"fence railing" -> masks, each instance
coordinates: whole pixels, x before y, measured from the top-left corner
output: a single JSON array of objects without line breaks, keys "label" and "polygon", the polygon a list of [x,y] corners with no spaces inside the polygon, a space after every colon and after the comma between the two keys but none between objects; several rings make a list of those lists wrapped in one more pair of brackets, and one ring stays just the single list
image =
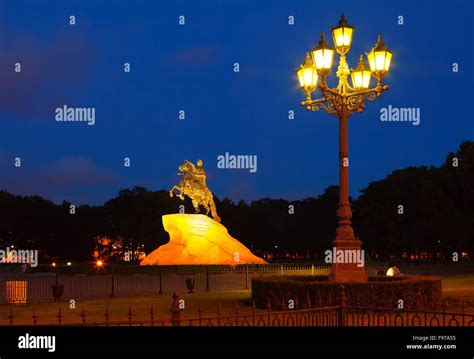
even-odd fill
[{"label": "fence railing", "polygon": [[343,286],[338,305],[325,307],[311,307],[311,301],[297,305],[293,310],[273,311],[269,303],[265,310],[256,309],[255,304],[250,308],[240,308],[237,303],[233,314],[223,313],[219,305],[215,315],[203,315],[203,309],[199,306],[195,316],[183,317],[180,298],[178,294],[173,294],[170,310],[170,316],[165,318],[157,318],[157,313],[152,305],[146,315],[140,315],[129,306],[128,311],[124,313],[112,312],[107,306],[101,315],[95,310],[90,314],[84,307],[73,318],[65,316],[60,307],[54,316],[47,318],[39,316],[34,308],[27,316],[24,310],[21,315],[16,315],[14,308],[10,309],[8,316],[0,317],[0,325],[54,325],[61,326],[65,325],[86,326],[266,326],[321,326],[325,327],[344,326],[382,327],[395,326],[474,326],[474,314],[465,312],[463,306],[461,312],[447,312],[445,307],[440,311],[421,311],[347,306]]},{"label": "fence railing", "polygon": [[379,308],[357,307],[346,307],[344,315],[344,326],[432,326],[474,326],[474,314],[469,314],[465,313],[463,304],[460,312],[447,312],[444,305],[442,311],[425,311],[403,310]]},{"label": "fence railing", "polygon": [[252,277],[256,275],[273,275],[277,274],[294,275],[328,275],[330,267],[313,265],[301,266],[286,266],[282,265],[256,268],[243,266],[233,269],[213,271],[212,267],[204,266],[201,270],[188,273],[180,273],[126,274],[115,274],[112,270],[109,274],[91,275],[83,275],[59,274],[58,272],[29,274],[19,273],[0,273],[0,304],[21,304],[47,302],[72,299],[77,300],[82,300],[111,297],[140,296],[155,295],[178,292],[202,292],[249,289]]}]

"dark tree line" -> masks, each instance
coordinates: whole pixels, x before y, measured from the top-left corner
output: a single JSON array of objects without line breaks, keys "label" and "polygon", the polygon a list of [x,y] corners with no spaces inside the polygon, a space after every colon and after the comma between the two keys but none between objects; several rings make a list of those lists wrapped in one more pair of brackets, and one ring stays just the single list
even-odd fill
[{"label": "dark tree line", "polygon": [[[447,253],[465,251],[472,254],[474,246],[474,142],[464,141],[456,153],[449,153],[443,165],[438,168],[432,167],[412,167],[395,171],[383,180],[370,183],[368,187],[362,190],[360,196],[354,204],[354,223],[358,234],[365,243],[365,247],[385,254],[394,253],[427,251],[433,253],[440,251]],[[401,208],[404,214],[397,214]]]},{"label": "dark tree line", "polygon": [[[449,153],[442,167],[412,167],[395,171],[382,180],[370,183],[353,202],[353,222],[356,234],[363,242],[364,248],[370,253],[383,256],[422,252],[435,253],[439,252],[448,253],[455,251],[473,253],[474,233],[474,142],[464,141],[456,153]],[[161,215],[179,212],[180,200],[169,197],[168,191],[149,191],[142,187],[121,190],[118,195],[101,206],[78,206],[73,215],[68,201],[58,205],[37,196],[16,196],[4,191],[0,192],[0,248],[13,245],[26,249],[40,249],[45,258],[82,261],[90,260],[94,247],[94,238],[101,236],[120,238],[126,248],[136,248],[142,246],[147,253],[168,241],[168,235],[162,227]],[[258,254],[269,251],[282,255],[287,252],[313,257],[315,253],[322,259],[322,252],[330,247],[335,234],[338,186],[329,186],[321,196],[294,201],[264,198],[249,204],[243,201],[236,203],[227,198],[220,200],[216,198],[217,209],[231,235],[238,239]],[[184,201],[186,213],[194,213],[190,201]]]}]

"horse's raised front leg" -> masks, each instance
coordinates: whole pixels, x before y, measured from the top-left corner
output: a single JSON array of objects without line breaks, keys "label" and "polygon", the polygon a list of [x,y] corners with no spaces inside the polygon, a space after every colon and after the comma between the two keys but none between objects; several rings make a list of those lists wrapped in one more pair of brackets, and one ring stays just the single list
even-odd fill
[{"label": "horse's raised front leg", "polygon": [[176,185],[175,185],[170,189],[169,193],[170,197],[173,197],[174,193],[173,191],[176,189],[178,189]]}]

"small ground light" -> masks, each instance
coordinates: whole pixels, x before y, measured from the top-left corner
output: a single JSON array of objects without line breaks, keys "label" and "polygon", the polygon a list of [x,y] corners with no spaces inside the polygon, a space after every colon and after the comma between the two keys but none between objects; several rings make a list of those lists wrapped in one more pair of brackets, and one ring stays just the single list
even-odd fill
[{"label": "small ground light", "polygon": [[103,262],[100,260],[99,259],[96,263],[96,264],[98,267],[102,267],[103,266]]},{"label": "small ground light", "polygon": [[394,266],[392,267],[391,267],[387,270],[386,275],[387,276],[391,277],[393,276],[397,276],[401,274],[400,270],[396,267]]},{"label": "small ground light", "polygon": [[54,261],[51,265],[54,267],[56,267],[56,263]]},{"label": "small ground light", "polygon": [[72,263],[71,262],[67,262],[67,266],[71,266]]}]

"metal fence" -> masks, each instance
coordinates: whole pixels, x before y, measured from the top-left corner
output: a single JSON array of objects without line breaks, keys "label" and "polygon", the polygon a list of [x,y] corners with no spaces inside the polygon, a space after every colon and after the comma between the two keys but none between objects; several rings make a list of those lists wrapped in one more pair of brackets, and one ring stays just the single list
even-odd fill
[{"label": "metal fence", "polygon": [[341,325],[348,326],[438,326],[474,326],[474,314],[465,313],[463,305],[461,312],[447,312],[445,307],[440,311],[425,311],[403,310],[378,308],[358,307],[344,307],[344,321]]},{"label": "metal fence", "polygon": [[304,266],[280,266],[260,267],[258,270],[244,266],[234,269],[214,271],[210,267],[204,266],[201,270],[188,273],[182,273],[120,274],[77,275],[53,273],[37,273],[33,274],[15,273],[6,273],[0,274],[0,304],[19,304],[47,302],[72,299],[79,300],[112,297],[139,296],[154,295],[178,292],[201,292],[249,289],[252,277],[256,275],[273,275],[277,274],[294,275],[328,275],[330,267],[310,265]]},{"label": "metal fence", "polygon": [[89,314],[84,308],[74,318],[66,320],[60,308],[54,318],[40,318],[34,309],[25,318],[17,317],[12,308],[6,318],[0,318],[0,325],[59,325],[106,326],[278,326],[321,326],[325,327],[346,326],[381,327],[404,326],[442,326],[446,327],[457,326],[474,326],[474,314],[465,312],[463,306],[461,312],[447,312],[445,307],[440,311],[423,311],[388,309],[384,308],[347,306],[343,287],[342,286],[338,305],[325,307],[311,307],[311,301],[296,305],[295,309],[282,311],[273,311],[269,303],[266,310],[258,310],[253,304],[251,308],[239,308],[237,303],[233,314],[223,314],[219,305],[215,316],[203,315],[203,311],[200,305],[194,317],[182,317],[182,312],[179,295],[173,294],[170,310],[170,315],[166,318],[158,318],[152,305],[146,316],[140,316],[129,307],[126,313],[112,313],[107,306],[101,314],[93,313]]}]

